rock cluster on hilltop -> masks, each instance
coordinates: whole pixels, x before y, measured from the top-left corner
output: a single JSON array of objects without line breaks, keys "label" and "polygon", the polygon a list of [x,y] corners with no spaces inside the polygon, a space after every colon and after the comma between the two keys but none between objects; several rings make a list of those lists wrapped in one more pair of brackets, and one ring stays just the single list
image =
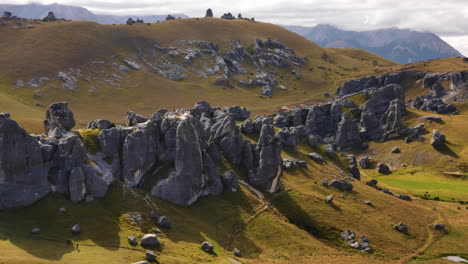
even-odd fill
[{"label": "rock cluster on hilltop", "polygon": [[48,15],[41,20],[45,22],[54,21],[58,20],[55,16],[53,12],[52,11],[48,12]]},{"label": "rock cluster on hilltop", "polygon": [[211,8],[208,8],[206,11],[205,17],[213,17],[213,12]]}]

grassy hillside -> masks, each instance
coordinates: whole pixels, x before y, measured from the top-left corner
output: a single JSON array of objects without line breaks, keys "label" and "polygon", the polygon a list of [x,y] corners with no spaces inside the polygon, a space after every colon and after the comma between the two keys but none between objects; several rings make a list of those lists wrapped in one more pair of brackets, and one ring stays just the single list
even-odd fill
[{"label": "grassy hillside", "polygon": [[[340,50],[323,49],[302,37],[273,24],[240,20],[231,21],[213,18],[214,19],[183,19],[151,24],[121,25],[101,25],[91,22],[55,22],[36,24],[30,29],[13,30],[9,24],[0,28],[0,34],[9,37],[3,39],[0,51],[0,93],[7,94],[23,104],[44,112],[44,108],[35,105],[46,106],[52,102],[60,100],[69,101],[81,125],[95,118],[104,118],[118,120],[130,109],[145,114],[150,114],[159,108],[182,108],[192,106],[196,100],[206,100],[217,106],[234,105],[240,104],[251,109],[257,113],[271,112],[287,104],[300,103],[311,100],[325,100],[323,93],[334,89],[342,80],[373,72],[396,64],[364,51],[356,51],[358,57],[353,57]],[[300,57],[308,57],[309,61],[301,70],[301,77],[298,81],[283,69],[281,82],[289,88],[287,91],[276,90],[273,97],[262,99],[258,97],[261,88],[236,87],[232,89],[228,89],[213,85],[214,77],[202,78],[191,76],[182,81],[172,81],[147,71],[131,71],[122,83],[122,88],[117,89],[109,84],[92,80],[80,82],[81,88],[77,93],[60,88],[62,82],[58,78],[58,72],[66,72],[70,68],[93,71],[97,74],[110,74],[109,69],[99,70],[93,68],[92,61],[105,61],[131,58],[138,52],[154,45],[167,46],[176,45],[176,40],[198,40],[211,41],[219,45],[221,52],[227,51],[231,40],[239,40],[246,46],[252,45],[256,38],[280,40]],[[38,88],[26,87],[12,90],[18,80],[28,81],[46,76],[50,81]],[[20,117],[24,114],[10,109],[12,116]],[[88,87],[96,87],[95,91],[90,92]],[[255,73],[253,66],[249,71]]]},{"label": "grassy hillside", "polygon": [[[319,165],[309,160],[308,168],[285,173],[283,191],[267,197],[267,203],[260,200],[243,187],[240,192],[213,197],[205,197],[189,208],[177,206],[152,198],[162,214],[168,216],[174,224],[171,230],[162,229],[163,234],[159,235],[162,245],[155,250],[160,256],[160,263],[231,263],[227,258],[233,258],[234,247],[242,251],[243,257],[237,259],[242,263],[394,263],[411,256],[430,240],[436,241],[442,236],[428,228],[439,216],[427,206],[422,205],[420,201],[407,202],[377,191],[358,181],[353,182],[355,189],[347,194],[321,185],[321,180],[345,176],[336,166],[345,163],[341,160],[328,160],[326,165]],[[145,195],[139,190],[123,190],[119,184],[114,184],[106,197],[89,203],[73,204],[60,195],[51,195],[29,208],[0,212],[0,262],[11,263],[93,263],[97,262],[128,263],[143,259],[144,248],[128,246],[127,236],[141,237],[156,227],[148,215],[153,206],[142,199]],[[353,230],[359,236],[364,233],[371,242],[372,254],[363,253],[349,249],[339,238],[339,232],[347,229]],[[393,230],[393,225],[400,220],[410,226],[410,235],[404,235]],[[215,255],[209,255],[199,249],[200,243],[207,240],[215,244]],[[313,150],[308,147],[301,145],[299,154],[284,153],[284,157],[306,158],[305,154]],[[137,225],[128,218],[131,212],[140,212],[143,216],[143,222]],[[81,235],[73,236],[69,228],[78,222],[83,230]],[[324,198],[330,194],[335,196],[334,204],[328,205]],[[30,230],[36,227],[41,228],[41,235],[29,235]],[[66,243],[66,239],[71,239],[74,245],[79,244],[79,251]],[[58,212],[60,207],[68,208],[65,215]],[[363,200],[370,200],[374,206],[364,205]],[[461,253],[452,249],[453,253]]]}]

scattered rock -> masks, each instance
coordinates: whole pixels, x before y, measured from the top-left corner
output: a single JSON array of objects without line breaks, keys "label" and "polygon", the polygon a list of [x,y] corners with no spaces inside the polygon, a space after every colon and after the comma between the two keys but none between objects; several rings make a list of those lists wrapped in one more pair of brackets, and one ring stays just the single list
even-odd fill
[{"label": "scattered rock", "polygon": [[330,204],[333,202],[333,197],[334,199],[333,195],[329,195],[326,197],[326,201],[329,205]]},{"label": "scattered rock", "polygon": [[391,173],[390,169],[387,165],[382,163],[378,163],[376,169],[377,167],[377,171],[381,174],[389,174]]},{"label": "scattered rock", "polygon": [[424,119],[430,121],[436,122],[438,123],[442,122],[442,118],[437,116],[433,116],[425,115],[427,116],[422,116],[417,119]]},{"label": "scattered rock", "polygon": [[81,233],[81,229],[80,225],[76,224],[71,228],[72,233],[75,234],[79,234]]},{"label": "scattered rock", "polygon": [[364,201],[363,202],[363,203],[369,206],[373,207],[373,205],[371,201],[366,200]]},{"label": "scattered rock", "polygon": [[242,257],[241,251],[239,249],[235,248],[234,251],[234,255],[237,257]]},{"label": "scattered rock", "polygon": [[398,223],[398,224],[394,226],[394,228],[395,230],[400,232],[403,233],[407,234],[409,230],[407,226],[401,222]]},{"label": "scattered rock", "polygon": [[407,201],[412,201],[411,197],[407,195],[401,194],[397,197],[400,199]]},{"label": "scattered rock", "polygon": [[397,154],[401,153],[401,150],[397,147],[395,147],[392,149],[392,153]]},{"label": "scattered rock", "polygon": [[353,187],[354,186],[350,183],[343,180],[334,179],[330,184],[330,186],[338,189],[344,191],[352,191]]},{"label": "scattered rock", "polygon": [[322,180],[322,186],[327,187],[329,186],[328,181],[329,180]]},{"label": "scattered rock", "polygon": [[325,160],[322,156],[317,153],[313,152],[315,153],[310,153],[306,155],[316,162],[320,164],[322,164],[326,161]]},{"label": "scattered rock", "polygon": [[156,260],[158,256],[152,251],[148,251],[150,250],[146,251],[145,256],[146,260],[151,261],[149,262],[155,261],[156,261]]},{"label": "scattered rock", "polygon": [[138,244],[137,240],[134,236],[130,236],[126,239],[128,239],[129,244],[133,246],[137,246]]},{"label": "scattered rock", "polygon": [[147,234],[143,236],[140,243],[141,246],[147,248],[153,248],[159,245],[159,241],[156,235],[154,234]]},{"label": "scattered rock", "polygon": [[156,223],[159,227],[167,229],[171,229],[172,225],[169,219],[165,216],[160,216],[159,218],[158,216],[157,223]]},{"label": "scattered rock", "polygon": [[201,249],[206,252],[212,254],[214,249],[213,245],[210,243],[206,241],[201,244]]},{"label": "scattered rock", "polygon": [[441,223],[437,223],[433,225],[433,228],[436,230],[445,230],[445,225]]},{"label": "scattered rock", "polygon": [[232,192],[237,192],[239,189],[238,177],[237,176],[233,171],[227,171],[223,173],[222,178],[224,189],[224,190]]},{"label": "scattered rock", "polygon": [[433,130],[431,140],[430,142],[431,144],[434,148],[438,148],[444,146],[446,141],[445,135],[444,135],[437,130]]},{"label": "scattered rock", "polygon": [[35,228],[31,230],[31,234],[35,235],[39,235],[41,232],[42,231],[38,228]]}]

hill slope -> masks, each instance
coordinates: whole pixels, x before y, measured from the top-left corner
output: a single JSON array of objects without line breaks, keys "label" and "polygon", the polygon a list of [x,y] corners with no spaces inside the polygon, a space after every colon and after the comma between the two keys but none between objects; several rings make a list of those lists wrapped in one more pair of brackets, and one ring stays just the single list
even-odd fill
[{"label": "hill slope", "polygon": [[[34,28],[14,30],[10,20],[6,26],[0,27],[0,34],[7,36],[0,51],[0,92],[8,94],[24,104],[39,108],[55,101],[66,100],[75,108],[78,119],[88,121],[97,117],[116,120],[120,119],[128,109],[148,114],[159,108],[179,108],[191,106],[196,100],[207,100],[216,105],[232,105],[240,103],[256,112],[265,112],[277,109],[287,104],[298,103],[314,99],[325,99],[324,92],[333,90],[342,80],[380,71],[396,64],[364,51],[356,51],[352,58],[339,50],[327,50],[285,29],[271,24],[241,20],[207,19],[174,20],[150,25],[143,24],[110,26],[87,22],[53,22],[34,24]],[[244,73],[228,73],[234,88],[215,85],[215,80],[224,75],[220,71],[211,73],[206,69],[214,67],[216,55],[202,53],[198,43],[199,39],[206,43],[212,42],[219,47],[218,56],[228,57],[234,41],[239,40],[245,52],[246,59],[236,58],[244,69]],[[297,66],[286,59],[287,66],[259,66],[258,56],[254,58],[247,52],[255,52],[253,47],[257,39],[269,39],[281,41],[291,53],[287,56],[307,57],[307,64]],[[273,95],[262,99],[258,97],[262,90],[262,85],[239,85],[239,81],[246,82],[260,73],[267,74],[273,87]],[[76,79],[76,89],[67,89],[60,72],[65,73]],[[128,70],[124,60],[136,62],[143,67],[139,70]],[[193,62],[184,62],[186,56],[192,52],[198,53]],[[173,75],[181,77],[178,81],[171,80]],[[279,89],[280,84],[286,86],[287,90]],[[177,54],[170,55],[172,48]]]},{"label": "hill slope", "polygon": [[460,53],[436,35],[432,33],[420,32],[393,28],[359,32],[342,30],[330,25],[323,25],[321,24],[314,27],[308,27],[287,26],[285,27],[324,47],[341,48],[354,48],[363,49],[371,52],[390,60],[405,64],[433,59],[449,57],[462,56]]}]

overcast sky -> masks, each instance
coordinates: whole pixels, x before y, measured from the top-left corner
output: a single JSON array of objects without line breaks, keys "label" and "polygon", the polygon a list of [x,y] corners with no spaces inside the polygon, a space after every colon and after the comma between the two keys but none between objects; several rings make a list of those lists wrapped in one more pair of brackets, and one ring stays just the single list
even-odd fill
[{"label": "overcast sky", "polygon": [[[468,57],[468,0],[286,0],[190,0],[91,0],[36,0],[36,2],[47,4],[57,2],[61,4],[76,5],[85,7],[95,13],[106,14],[131,15],[181,13],[194,17],[203,17],[208,6],[213,9],[214,15],[219,17],[225,12],[230,12],[234,14],[241,13],[247,17],[254,17],[258,20],[280,24],[291,25],[313,26],[322,23],[331,24],[343,29],[356,30],[366,30],[392,27],[412,29],[422,31],[430,31],[436,33],[462,53]],[[32,1],[14,0],[0,0],[0,3],[25,4]]]}]

